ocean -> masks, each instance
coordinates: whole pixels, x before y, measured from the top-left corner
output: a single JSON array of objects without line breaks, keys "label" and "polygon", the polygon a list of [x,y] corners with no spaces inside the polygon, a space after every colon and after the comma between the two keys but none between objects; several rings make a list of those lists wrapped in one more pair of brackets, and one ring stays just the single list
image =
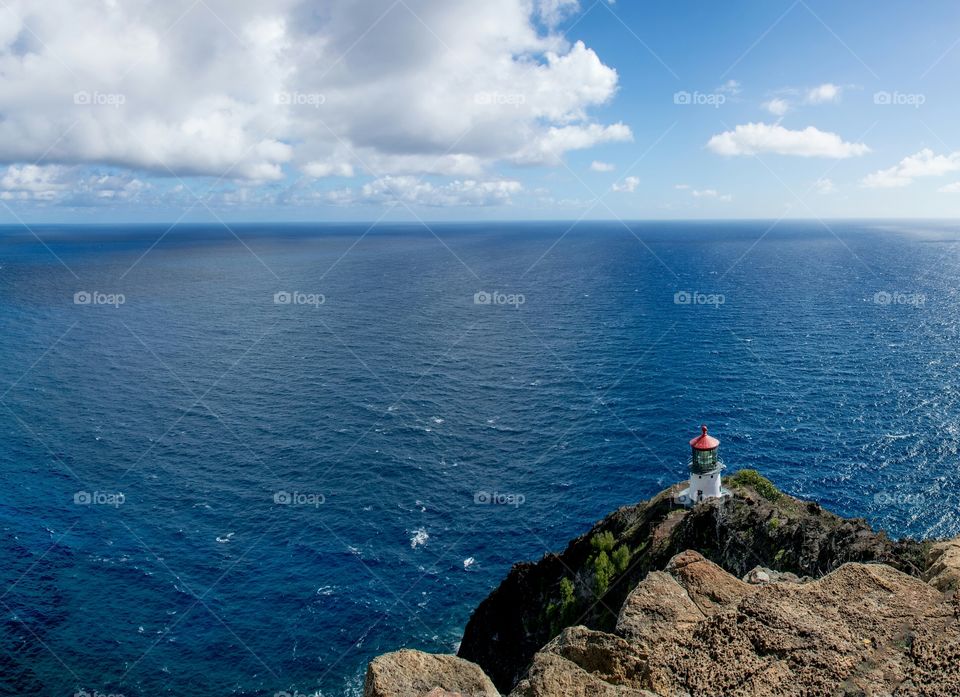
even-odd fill
[{"label": "ocean", "polygon": [[685,477],[689,441],[706,422],[730,471],[755,467],[785,490],[902,536],[959,535],[960,357],[960,227],[946,222],[711,222],[341,225],[16,226],[0,228],[0,527],[0,695],[360,695],[366,662],[379,653],[405,647],[453,653],[471,610],[497,585],[512,563],[556,550],[613,509],[648,497]]}]

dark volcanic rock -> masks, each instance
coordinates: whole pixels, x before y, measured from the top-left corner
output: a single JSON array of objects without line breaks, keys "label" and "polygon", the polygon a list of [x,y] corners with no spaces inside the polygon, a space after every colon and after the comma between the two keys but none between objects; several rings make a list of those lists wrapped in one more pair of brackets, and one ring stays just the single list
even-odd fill
[{"label": "dark volcanic rock", "polygon": [[[560,554],[547,554],[539,563],[517,563],[497,589],[475,610],[467,626],[458,655],[479,664],[503,693],[507,693],[519,682],[536,653],[566,627],[577,625],[604,632],[613,632],[626,597],[651,571],[664,570],[675,555],[692,548],[739,579],[756,566],[816,579],[848,562],[882,562],[909,575],[919,576],[926,570],[929,545],[912,541],[891,541],[885,534],[873,531],[862,519],[842,519],[817,505],[784,495],[756,473],[745,471],[725,480],[735,495],[730,499],[709,501],[689,510],[676,507],[671,500],[678,487],[667,490],[647,502],[616,511],[573,542]],[[669,611],[686,622],[694,618],[676,597],[677,605]]]}]

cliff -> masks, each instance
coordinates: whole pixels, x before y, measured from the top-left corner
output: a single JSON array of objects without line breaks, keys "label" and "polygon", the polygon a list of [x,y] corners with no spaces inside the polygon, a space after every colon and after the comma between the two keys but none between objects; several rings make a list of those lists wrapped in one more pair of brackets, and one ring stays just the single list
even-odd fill
[{"label": "cliff", "polygon": [[[549,697],[555,695],[913,694],[920,695],[960,694],[957,672],[960,639],[953,593],[960,575],[960,543],[895,541],[858,519],[845,519],[783,493],[753,471],[741,471],[725,481],[734,496],[685,509],[673,505],[674,486],[646,502],[615,511],[558,554],[548,554],[537,563],[519,563],[471,616],[458,654],[464,665],[481,668],[501,693],[517,697]],[[368,691],[370,697],[393,696],[389,690]],[[434,683],[456,695],[456,684]]]}]

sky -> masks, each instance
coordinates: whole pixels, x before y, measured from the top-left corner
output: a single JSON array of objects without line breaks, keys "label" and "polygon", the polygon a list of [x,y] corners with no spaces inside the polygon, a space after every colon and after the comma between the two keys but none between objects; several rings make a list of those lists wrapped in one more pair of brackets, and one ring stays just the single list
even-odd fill
[{"label": "sky", "polygon": [[0,223],[60,222],[341,221],[760,218],[951,218],[960,210],[960,142],[956,75],[960,74],[960,4],[951,1],[763,0],[639,2],[632,0],[168,0],[1,0],[0,5]]}]

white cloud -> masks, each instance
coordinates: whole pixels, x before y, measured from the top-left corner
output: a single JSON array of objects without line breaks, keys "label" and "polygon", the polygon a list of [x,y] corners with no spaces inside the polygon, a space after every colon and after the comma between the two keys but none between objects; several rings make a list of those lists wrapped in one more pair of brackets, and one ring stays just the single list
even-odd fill
[{"label": "white cloud", "polygon": [[310,177],[321,178],[334,176],[343,177],[354,177],[354,167],[348,162],[321,162],[317,161],[308,163],[302,167],[302,171]]},{"label": "white cloud", "polygon": [[820,194],[829,194],[835,192],[836,188],[833,181],[829,178],[819,178],[814,183],[813,187],[815,191]]},{"label": "white cloud", "polygon": [[493,180],[487,181],[457,180],[441,185],[423,181],[417,177],[408,175],[382,177],[363,185],[358,189],[344,189],[331,192],[325,196],[330,203],[345,204],[369,203],[380,204],[401,204],[440,207],[465,206],[488,206],[509,204],[511,195],[521,192],[523,188],[520,182],[512,180]]},{"label": "white cloud", "polygon": [[610,172],[614,171],[615,167],[613,164],[608,163],[594,160],[590,166],[590,170],[596,172]]},{"label": "white cloud", "polygon": [[543,22],[549,26],[553,27],[574,13],[579,9],[579,4],[578,0],[537,0],[537,12]]},{"label": "white cloud", "polygon": [[81,168],[56,165],[10,165],[0,176],[0,201],[28,201],[48,203],[59,203],[75,206],[85,206],[114,201],[129,201],[136,200],[149,189],[149,185],[127,173],[119,174],[94,172],[85,174]]},{"label": "white cloud", "polygon": [[742,92],[741,83],[738,81],[732,79],[715,89],[716,92],[732,96],[736,96]]},{"label": "white cloud", "polygon": [[790,107],[789,103],[787,100],[780,98],[774,98],[761,105],[769,112],[777,116],[782,116],[786,114]]},{"label": "white cloud", "polygon": [[696,189],[691,192],[693,197],[699,199],[712,199],[723,202],[729,202],[732,200],[732,196],[728,194],[720,194],[717,190],[713,189],[696,190]]},{"label": "white cloud", "polygon": [[865,188],[898,188],[907,186],[912,183],[915,178],[943,176],[948,173],[960,170],[960,151],[944,155],[937,155],[931,150],[926,148],[913,155],[906,157],[893,167],[875,172],[864,178],[861,183]]},{"label": "white cloud", "polygon": [[631,193],[635,191],[640,183],[640,179],[635,176],[629,176],[619,182],[613,184],[612,191],[626,193]]},{"label": "white cloud", "polygon": [[613,99],[619,75],[582,42],[570,43],[553,26],[579,8],[576,0],[421,0],[411,7],[388,0],[327,0],[319,10],[313,0],[208,0],[186,9],[182,3],[88,0],[5,0],[0,6],[0,162],[103,166],[177,176],[198,175],[258,181],[280,180],[296,169],[311,177],[435,173],[480,180],[500,161],[557,166],[567,152],[604,142],[630,140],[630,130],[625,124],[601,124],[590,118],[588,111]]},{"label": "white cloud", "polygon": [[691,188],[690,185],[686,184],[678,184],[673,187],[677,190],[688,190]]},{"label": "white cloud", "polygon": [[942,186],[938,190],[938,192],[943,193],[950,193],[952,194],[956,193],[960,193],[960,181]]},{"label": "white cloud", "polygon": [[841,95],[842,88],[832,83],[824,83],[807,91],[806,98],[806,102],[810,104],[818,104],[838,101]]},{"label": "white cloud", "polygon": [[762,123],[750,123],[736,126],[734,130],[725,132],[712,137],[707,144],[708,148],[715,153],[726,156],[754,155],[762,153],[768,153],[805,157],[818,157],[842,159],[862,155],[870,151],[866,144],[845,142],[838,134],[823,131],[811,126],[801,130],[790,130],[779,125]]},{"label": "white cloud", "polygon": [[520,164],[559,164],[564,153],[573,150],[585,149],[604,142],[620,142],[633,140],[631,130],[624,124],[619,123],[608,126],[602,126],[598,124],[580,125],[573,125],[561,127],[551,127],[539,135],[511,159]]}]

